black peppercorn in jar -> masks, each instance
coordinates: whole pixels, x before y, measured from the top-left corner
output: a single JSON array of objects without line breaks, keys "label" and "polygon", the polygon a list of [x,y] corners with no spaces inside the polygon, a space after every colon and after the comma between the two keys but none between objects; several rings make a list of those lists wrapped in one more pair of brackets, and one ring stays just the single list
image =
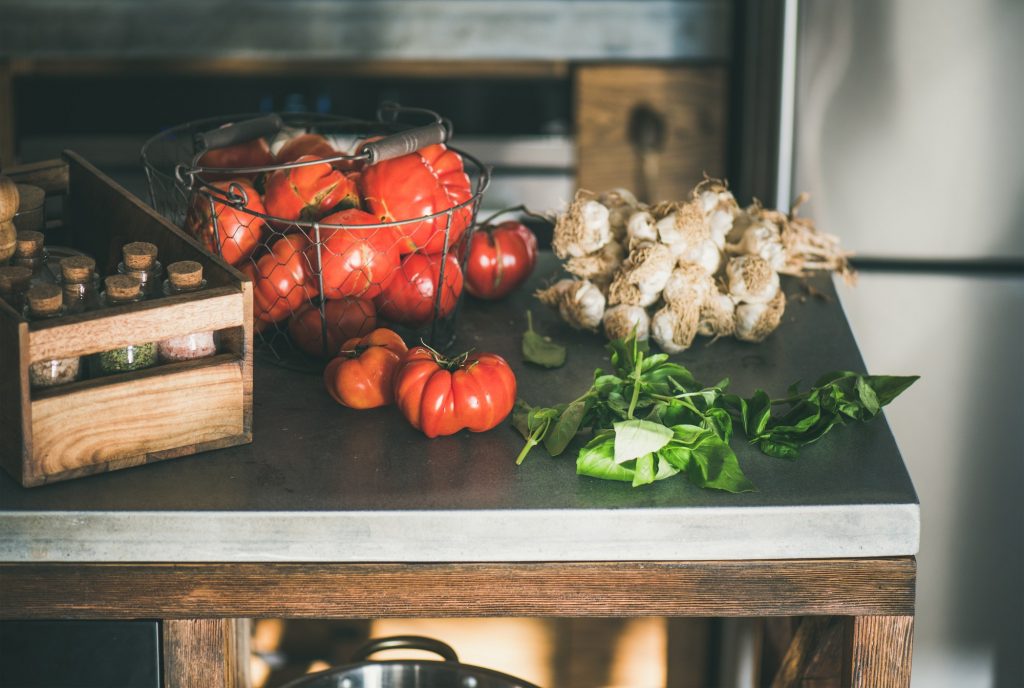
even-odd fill
[{"label": "black peppercorn in jar", "polygon": [[132,242],[122,246],[123,260],[117,268],[119,274],[132,276],[139,280],[143,297],[148,299],[160,296],[162,292],[163,267],[157,259],[158,248],[154,244],[147,242]]},{"label": "black peppercorn in jar", "polygon": [[[93,360],[96,374],[103,375],[140,370],[157,364],[157,346],[155,342],[138,344],[133,344],[96,354]],[[100,307],[111,307],[141,301],[145,298],[141,291],[141,285],[138,279],[129,275],[115,275],[106,278],[104,282],[106,288],[100,298]]]},{"label": "black peppercorn in jar", "polygon": [[[81,372],[80,357],[57,358],[31,362],[29,366],[29,376],[30,386],[34,389],[51,387],[65,384],[78,380]],[[27,301],[26,314],[29,319],[35,321],[58,317],[63,314],[62,293],[60,288],[52,284],[41,284],[33,287],[27,292]]]}]

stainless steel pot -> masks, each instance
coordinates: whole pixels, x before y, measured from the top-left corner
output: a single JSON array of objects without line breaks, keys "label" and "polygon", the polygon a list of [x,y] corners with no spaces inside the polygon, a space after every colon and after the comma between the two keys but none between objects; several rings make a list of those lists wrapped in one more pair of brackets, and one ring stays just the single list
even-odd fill
[{"label": "stainless steel pot", "polygon": [[[499,672],[460,663],[454,650],[443,642],[420,636],[394,636],[370,641],[356,652],[351,664],[306,676],[288,684],[283,688],[539,688],[533,684]],[[442,657],[444,661],[424,660],[397,660],[373,661],[368,658],[378,652],[392,649],[414,649],[432,652]]]}]

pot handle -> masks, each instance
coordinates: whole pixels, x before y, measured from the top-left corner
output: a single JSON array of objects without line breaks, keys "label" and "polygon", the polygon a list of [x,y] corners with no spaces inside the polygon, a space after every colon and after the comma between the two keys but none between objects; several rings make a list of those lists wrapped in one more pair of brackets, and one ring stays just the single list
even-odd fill
[{"label": "pot handle", "polygon": [[268,137],[274,135],[284,126],[281,118],[277,113],[234,123],[212,130],[195,134],[194,139],[195,150],[200,151],[222,148],[246,142],[261,137]]},{"label": "pot handle", "polygon": [[353,656],[352,661],[357,662],[365,660],[375,653],[386,650],[401,649],[412,649],[428,651],[437,654],[446,661],[458,662],[458,656],[452,647],[438,640],[421,636],[408,635],[404,636],[394,636],[371,640],[358,649]]},{"label": "pot handle", "polygon": [[415,152],[430,145],[444,143],[448,140],[449,131],[443,122],[435,122],[430,124],[404,130],[365,144],[359,149],[358,154],[367,156],[367,163],[372,165],[378,162],[391,159]]}]

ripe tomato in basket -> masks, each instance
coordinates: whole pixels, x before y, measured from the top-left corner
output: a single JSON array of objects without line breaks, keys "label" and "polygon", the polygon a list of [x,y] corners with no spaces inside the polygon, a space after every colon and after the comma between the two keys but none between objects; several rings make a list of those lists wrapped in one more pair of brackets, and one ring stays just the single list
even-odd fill
[{"label": "ripe tomato in basket", "polygon": [[[253,140],[232,146],[208,150],[199,158],[199,165],[203,167],[228,168],[262,167],[274,164],[275,160],[266,141],[260,137]],[[259,174],[255,173],[249,175],[241,175],[230,173],[204,173],[202,177],[208,180],[224,180],[242,176],[250,181]]]},{"label": "ripe tomato in basket", "polygon": [[[442,262],[442,256],[415,253],[407,256],[402,261],[401,268],[375,300],[380,317],[411,327],[420,327],[432,321],[435,315],[434,310],[440,290],[440,302],[437,316],[443,318],[454,310],[463,287],[463,276],[456,255],[449,253]],[[444,267],[444,284],[440,284],[442,263]]]},{"label": "ripe tomato in basket", "polygon": [[254,284],[254,311],[256,319],[268,323],[279,322],[296,312],[310,299],[318,295],[318,289],[304,252],[310,245],[303,235],[293,234],[282,237],[274,242],[269,253],[262,256],[253,263],[246,264],[242,271],[251,278]]},{"label": "ripe tomato in basket", "polygon": [[394,375],[407,349],[405,343],[397,333],[385,328],[378,328],[365,337],[350,339],[344,343],[338,356],[329,363],[324,372],[325,386],[332,397],[339,403],[350,408],[365,409],[388,405],[394,402]]},{"label": "ripe tomato in basket", "polygon": [[[277,170],[267,178],[264,202],[269,215],[287,220],[315,221],[321,218],[343,203],[352,206],[358,206],[359,200],[355,176],[348,176],[332,167],[330,163],[326,162],[299,167]],[[303,155],[294,162],[305,162],[319,160],[319,156]]]},{"label": "ripe tomato in basket", "polygon": [[[362,193],[368,210],[386,222],[410,220],[446,210],[469,200],[472,195],[471,182],[464,169],[461,155],[441,144],[433,144],[413,153],[373,164],[364,170],[360,181]],[[433,219],[408,223],[395,228],[403,236],[402,254],[420,251],[427,253],[441,253],[445,245],[445,229],[450,220],[448,247],[453,248],[470,223],[473,214],[467,207]]]},{"label": "ripe tomato in basket", "polygon": [[488,353],[464,354],[449,360],[427,347],[420,346],[409,349],[396,373],[394,387],[396,404],[408,421],[430,438],[453,434],[463,429],[480,432],[492,429],[502,422],[512,410],[516,396],[516,378],[508,363],[500,356]]},{"label": "ripe tomato in basket", "polygon": [[469,244],[469,252],[465,270],[466,290],[475,297],[488,300],[502,298],[526,281],[534,269],[537,255],[537,238],[529,228],[517,221],[505,221],[494,227],[484,227],[474,233]]},{"label": "ripe tomato in basket", "polygon": [[[260,243],[265,224],[263,219],[227,204],[214,201],[211,208],[211,200],[205,194],[196,194],[186,224],[187,231],[202,242],[209,251],[219,255],[232,266],[236,266],[249,257]],[[249,182],[242,180],[213,182],[214,187],[226,193],[241,190],[246,196],[245,209],[266,215],[266,210],[257,191]],[[218,242],[215,238],[213,217],[216,217]]]},{"label": "ripe tomato in basket", "polygon": [[296,161],[303,156],[310,155],[320,158],[327,158],[339,155],[339,153],[326,138],[318,134],[308,133],[296,136],[288,140],[278,151],[276,157],[278,163],[288,163]]},{"label": "ripe tomato in basket", "polygon": [[[333,229],[321,228],[321,258],[324,297],[330,299],[352,296],[372,298],[380,294],[399,271],[400,261],[397,238],[393,230],[386,228],[367,228]],[[323,219],[323,224],[354,225],[378,224],[379,220],[366,212],[353,208],[333,214]],[[317,266],[316,245],[311,245],[306,251],[310,266]]]},{"label": "ripe tomato in basket", "polygon": [[323,331],[320,310],[317,306],[309,303],[304,304],[288,323],[289,336],[296,347],[308,355],[316,357],[332,357],[336,355],[342,343],[354,337],[362,337],[377,327],[376,309],[372,301],[364,299],[347,297],[340,299],[324,301],[324,318],[326,326],[327,340],[326,352],[323,342]]}]

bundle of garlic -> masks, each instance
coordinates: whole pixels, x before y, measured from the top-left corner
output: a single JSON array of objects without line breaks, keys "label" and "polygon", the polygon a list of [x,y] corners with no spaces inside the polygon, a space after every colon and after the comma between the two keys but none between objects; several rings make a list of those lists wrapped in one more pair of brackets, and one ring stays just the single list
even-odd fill
[{"label": "bundle of garlic", "polygon": [[813,222],[796,214],[807,195],[800,196],[788,214],[765,209],[756,201],[746,209],[740,207],[724,181],[706,178],[696,186],[686,201],[643,205],[626,189],[615,189],[599,194],[580,189],[567,211],[558,217],[551,246],[573,279],[565,279],[536,294],[541,301],[558,308],[563,319],[575,328],[595,330],[601,324],[609,339],[622,338],[635,330],[639,339],[651,338],[668,354],[686,350],[697,335],[712,337],[733,336],[749,342],[761,342],[780,324],[786,303],[778,275],[806,276],[810,270],[833,270],[851,282],[854,274],[835,237],[817,232]]}]

